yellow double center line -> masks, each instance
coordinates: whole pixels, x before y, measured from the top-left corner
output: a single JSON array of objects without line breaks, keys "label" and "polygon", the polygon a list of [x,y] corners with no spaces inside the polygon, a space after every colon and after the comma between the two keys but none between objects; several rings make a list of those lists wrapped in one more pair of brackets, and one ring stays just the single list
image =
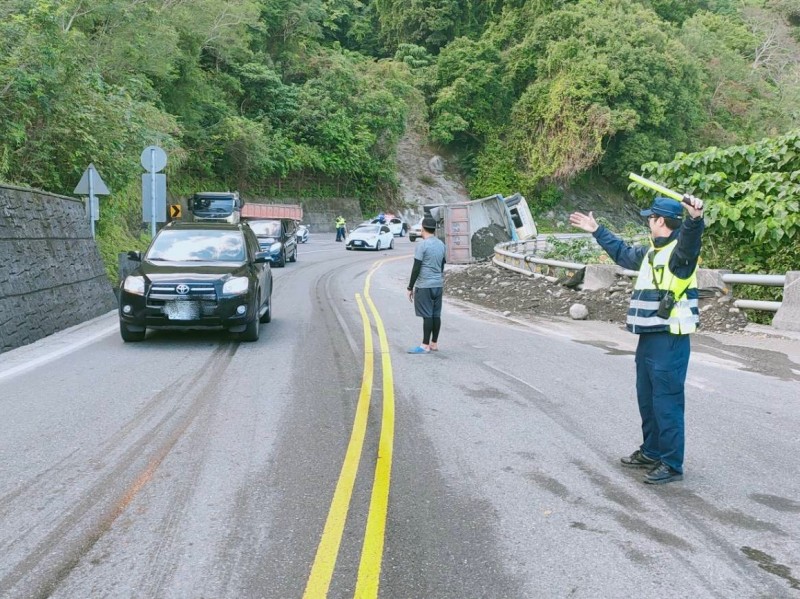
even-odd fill
[{"label": "yellow double center line", "polygon": [[[358,598],[377,598],[378,592],[388,506],[394,435],[394,405],[393,378],[388,343],[382,320],[369,294],[372,275],[381,265],[383,261],[374,265],[366,277],[363,294],[372,314],[378,334],[381,358],[383,401],[383,407],[379,445],[366,528],[354,596]],[[321,539],[304,594],[304,599],[317,599],[326,597],[333,574],[355,482],[365,437],[374,375],[374,356],[372,335],[369,318],[361,296],[356,293],[356,300],[361,314],[364,340],[364,364],[361,387],[352,432]]]}]

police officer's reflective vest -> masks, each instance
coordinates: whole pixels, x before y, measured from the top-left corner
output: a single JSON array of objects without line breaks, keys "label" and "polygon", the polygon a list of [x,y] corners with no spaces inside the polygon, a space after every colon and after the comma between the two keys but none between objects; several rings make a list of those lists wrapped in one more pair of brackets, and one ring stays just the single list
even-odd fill
[{"label": "police officer's reflective vest", "polygon": [[[699,322],[698,292],[697,285],[697,266],[687,279],[678,278],[669,269],[670,258],[677,244],[677,238],[662,248],[651,248],[641,265],[631,298],[627,316],[627,329],[635,333],[668,332],[675,334],[688,334],[695,331]],[[660,299],[669,291],[673,292],[676,302],[667,319],[657,316]]]},{"label": "police officer's reflective vest", "polygon": [[344,218],[338,217],[335,222],[335,226],[338,228],[344,227],[346,222]]}]

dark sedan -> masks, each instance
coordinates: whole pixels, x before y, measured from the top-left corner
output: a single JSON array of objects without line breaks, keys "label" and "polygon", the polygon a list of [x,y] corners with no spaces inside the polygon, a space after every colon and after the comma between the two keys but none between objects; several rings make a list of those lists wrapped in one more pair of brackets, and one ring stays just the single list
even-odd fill
[{"label": "dark sedan", "polygon": [[120,334],[125,342],[143,340],[147,329],[223,329],[240,334],[244,341],[256,341],[259,337],[260,323],[268,323],[271,319],[272,276],[268,253],[260,251],[258,240],[247,224],[224,224],[175,222],[167,225],[157,235],[143,257],[137,252],[129,252],[129,258],[140,263],[121,283],[119,305]]}]

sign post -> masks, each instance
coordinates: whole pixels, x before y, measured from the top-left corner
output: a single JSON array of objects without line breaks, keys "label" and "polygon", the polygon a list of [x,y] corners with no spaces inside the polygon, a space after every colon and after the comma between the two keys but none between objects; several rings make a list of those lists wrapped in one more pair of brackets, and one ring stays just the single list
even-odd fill
[{"label": "sign post", "polygon": [[88,195],[87,213],[90,221],[92,238],[95,239],[95,223],[99,218],[99,202],[96,196],[103,195],[109,195],[110,192],[92,163],[88,167],[84,172],[80,180],[73,193],[84,196]]},{"label": "sign post", "polygon": [[156,234],[156,222],[166,222],[166,180],[164,174],[156,174],[165,167],[167,162],[167,156],[163,149],[157,146],[148,146],[142,153],[140,160],[143,167],[150,172],[142,176],[143,220],[151,223],[151,233],[154,238]]}]

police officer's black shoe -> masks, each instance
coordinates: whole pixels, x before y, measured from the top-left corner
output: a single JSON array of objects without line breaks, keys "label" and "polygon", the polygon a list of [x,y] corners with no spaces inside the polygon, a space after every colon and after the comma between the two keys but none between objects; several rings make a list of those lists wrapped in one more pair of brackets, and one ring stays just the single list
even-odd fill
[{"label": "police officer's black shoe", "polygon": [[667,465],[662,463],[645,475],[643,482],[647,484],[661,484],[683,480],[683,474],[676,471]]},{"label": "police officer's black shoe", "polygon": [[641,450],[637,450],[630,455],[631,456],[622,457],[620,461],[624,466],[644,468],[654,468],[659,464],[659,460],[648,457]]}]

